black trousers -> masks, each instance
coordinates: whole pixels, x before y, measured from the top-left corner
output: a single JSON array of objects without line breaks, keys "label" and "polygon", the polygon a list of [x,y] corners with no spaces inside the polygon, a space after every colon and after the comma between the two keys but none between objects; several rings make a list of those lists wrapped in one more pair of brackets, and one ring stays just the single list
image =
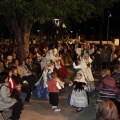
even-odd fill
[{"label": "black trousers", "polygon": [[58,106],[59,99],[58,94],[59,93],[51,92],[49,94],[49,101],[51,105],[52,103],[52,106]]},{"label": "black trousers", "polygon": [[21,88],[23,93],[24,91],[27,95],[26,100],[26,102],[29,102],[31,95],[31,93],[32,89],[28,87],[30,86],[27,86],[23,85]]},{"label": "black trousers", "polygon": [[34,86],[36,82],[36,77],[35,79],[34,75],[30,75],[28,76],[23,76],[22,79],[27,81],[30,88],[32,89]]},{"label": "black trousers", "polygon": [[12,119],[15,120],[20,118],[21,110],[22,112],[23,104],[20,102],[16,102],[11,108],[13,109],[12,114]]}]

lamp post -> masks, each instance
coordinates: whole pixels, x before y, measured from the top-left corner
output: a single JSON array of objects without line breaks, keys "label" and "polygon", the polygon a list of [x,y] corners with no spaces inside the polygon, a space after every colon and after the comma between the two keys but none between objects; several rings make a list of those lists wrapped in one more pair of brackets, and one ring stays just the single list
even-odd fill
[{"label": "lamp post", "polygon": [[107,44],[108,44],[109,32],[109,18],[113,15],[109,12],[108,11],[108,15],[107,28]]},{"label": "lamp post", "polygon": [[54,23],[58,28],[60,24],[60,20],[58,19],[54,19]]},{"label": "lamp post", "polygon": [[72,35],[73,31],[70,31],[71,35],[71,39],[72,39]]},{"label": "lamp post", "polygon": [[56,36],[58,40],[58,36],[59,32],[58,28],[60,25],[60,19],[56,19],[58,18],[54,19],[54,23],[56,27]]},{"label": "lamp post", "polygon": [[37,30],[38,36],[37,40],[40,40],[40,30],[39,29]]}]

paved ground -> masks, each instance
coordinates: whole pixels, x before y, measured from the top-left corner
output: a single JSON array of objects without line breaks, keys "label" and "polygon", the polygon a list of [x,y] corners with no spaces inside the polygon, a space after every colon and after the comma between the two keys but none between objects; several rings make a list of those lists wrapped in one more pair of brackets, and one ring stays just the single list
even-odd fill
[{"label": "paved ground", "polygon": [[[22,112],[20,120],[95,120],[96,110],[94,106],[94,104],[96,100],[96,98],[92,96],[94,95],[92,93],[88,93],[89,101],[89,106],[81,111],[82,112],[76,112],[77,108],[71,107],[67,104],[66,99],[70,93],[72,89],[72,88],[69,87],[67,83],[66,84],[65,89],[63,89],[60,95],[59,108],[61,108],[61,111],[59,112],[54,112],[51,108],[50,104],[49,104],[48,100],[42,100],[38,99],[34,96],[32,95],[30,103],[26,104],[25,105],[24,110]],[[10,116],[11,111],[9,110],[5,112],[4,111],[4,115],[7,119],[9,115]],[[1,117],[0,120],[2,120]]]}]

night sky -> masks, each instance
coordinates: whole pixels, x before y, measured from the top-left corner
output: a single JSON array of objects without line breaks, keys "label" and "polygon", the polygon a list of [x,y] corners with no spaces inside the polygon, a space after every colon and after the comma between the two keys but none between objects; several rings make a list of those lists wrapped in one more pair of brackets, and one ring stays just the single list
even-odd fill
[{"label": "night sky", "polygon": [[[118,3],[116,3],[113,8],[107,9],[105,10],[104,15],[102,21],[102,39],[105,40],[106,40],[107,32],[108,14],[108,10],[111,15],[111,17],[109,17],[109,40],[111,40],[115,38],[119,38],[120,36],[120,2]],[[100,23],[99,18],[97,18],[99,19],[95,18],[91,20],[86,21],[88,22],[83,22],[83,23],[73,27],[74,31],[78,32],[80,34],[84,34],[86,35],[86,39],[95,40],[99,40],[100,38]]]}]

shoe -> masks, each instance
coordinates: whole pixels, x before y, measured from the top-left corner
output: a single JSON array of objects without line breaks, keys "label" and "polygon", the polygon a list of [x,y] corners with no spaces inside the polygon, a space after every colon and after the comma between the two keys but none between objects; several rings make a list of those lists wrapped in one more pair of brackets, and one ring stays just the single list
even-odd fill
[{"label": "shoe", "polygon": [[81,110],[77,110],[77,112],[83,111]]},{"label": "shoe", "polygon": [[57,106],[52,106],[52,108],[53,110],[57,108]]},{"label": "shoe", "polygon": [[57,108],[53,111],[58,112],[62,110]]},{"label": "shoe", "polygon": [[77,112],[79,112],[83,109],[80,108],[78,108]]}]

